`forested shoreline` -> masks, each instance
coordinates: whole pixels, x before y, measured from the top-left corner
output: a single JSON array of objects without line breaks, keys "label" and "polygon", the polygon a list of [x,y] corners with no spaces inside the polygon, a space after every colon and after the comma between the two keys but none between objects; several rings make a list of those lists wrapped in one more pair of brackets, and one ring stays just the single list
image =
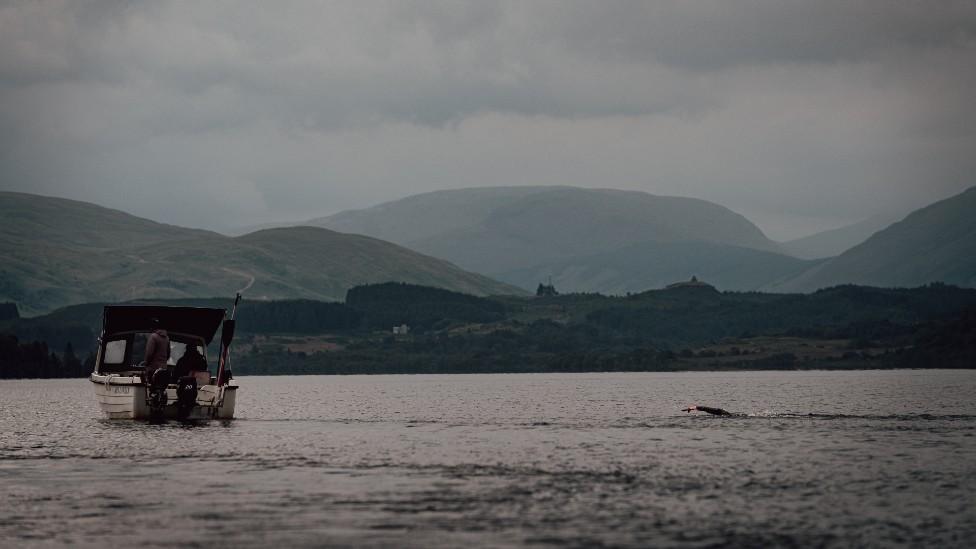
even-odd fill
[{"label": "forested shoreline", "polygon": [[94,354],[89,353],[86,359],[82,361],[75,353],[73,347],[69,342],[61,353],[52,352],[44,342],[37,341],[21,343],[15,336],[0,333],[0,379],[33,378],[72,378],[85,377],[92,372],[95,360]]},{"label": "forested shoreline", "polygon": [[[238,337],[231,352],[236,375],[542,372],[903,368],[970,368],[976,366],[976,291],[939,284],[910,289],[840,286],[809,294],[768,294],[752,292],[720,292],[707,285],[688,286],[624,296],[585,294],[485,298],[410,284],[388,283],[351,288],[344,304],[308,300],[244,301],[239,311]],[[91,371],[95,339],[100,326],[102,304],[86,304],[64,308],[42,317],[20,318],[9,304],[0,306],[0,377],[84,377]],[[146,304],[229,307],[229,299],[142,301]]]}]

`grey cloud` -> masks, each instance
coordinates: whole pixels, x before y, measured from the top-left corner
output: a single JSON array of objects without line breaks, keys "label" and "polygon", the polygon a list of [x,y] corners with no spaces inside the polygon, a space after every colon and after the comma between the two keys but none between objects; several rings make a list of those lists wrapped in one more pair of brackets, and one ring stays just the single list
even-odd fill
[{"label": "grey cloud", "polygon": [[[24,48],[10,48],[7,61],[0,64],[5,84],[30,86],[45,80],[100,80],[112,85],[149,85],[188,95],[201,94],[214,87],[232,88],[259,101],[265,110],[250,110],[255,117],[270,114],[289,124],[309,123],[326,129],[393,119],[438,126],[477,113],[497,111],[546,116],[624,116],[682,108],[686,94],[667,93],[663,102],[655,93],[661,85],[647,80],[661,71],[585,63],[562,57],[563,49],[537,48],[542,43],[531,29],[522,29],[499,4],[487,3],[437,5],[421,3],[406,14],[406,4],[397,4],[397,24],[358,20],[355,10],[346,18],[365,25],[363,34],[387,46],[359,45],[360,37],[349,37],[353,55],[318,35],[316,9],[304,5],[308,17],[292,16],[293,31],[309,38],[305,43],[293,43],[281,28],[231,16],[221,21],[193,20],[184,25],[154,4],[99,9],[100,18],[80,16],[76,4],[48,10],[22,10],[28,22],[20,37],[9,41],[28,45]],[[529,14],[533,19],[544,20],[544,14]],[[401,49],[414,55],[397,55]]]},{"label": "grey cloud", "polygon": [[812,2],[321,2],[237,3],[24,2],[0,4],[0,187],[88,199],[167,221],[210,226],[310,217],[438,188],[507,184],[563,184],[626,188],[702,197],[734,207],[783,237],[941,198],[973,183],[976,117],[969,105],[976,80],[976,7],[972,3]]},{"label": "grey cloud", "polygon": [[28,23],[15,43],[29,46],[6,48],[8,61],[0,63],[4,83],[32,83],[41,78],[102,78],[116,84],[143,80],[189,95],[224,86],[261,101],[265,111],[253,110],[254,115],[272,115],[289,124],[309,123],[324,128],[374,123],[388,118],[438,126],[473,114],[496,111],[548,116],[628,116],[661,112],[695,112],[715,105],[719,94],[686,70],[723,70],[733,66],[875,60],[880,52],[918,47],[971,48],[976,31],[976,8],[967,3],[945,4],[935,11],[881,3],[742,2],[686,3],[605,2],[507,3],[395,3],[388,19],[361,9],[341,9],[334,20],[361,30],[342,44],[326,36],[342,25],[320,25],[332,18],[317,4],[292,4],[246,18],[248,10],[213,4],[196,5],[188,14],[154,4],[122,5],[111,1],[92,11],[71,3],[47,14],[17,4],[7,11],[23,11]]},{"label": "grey cloud", "polygon": [[543,18],[563,45],[604,58],[641,63],[652,58],[676,67],[695,70],[711,70],[735,66],[783,63],[829,63],[858,61],[886,50],[956,47],[976,39],[976,4],[964,1],[943,2],[928,6],[910,2],[856,2],[837,0],[810,2],[801,0],[783,1],[754,0],[735,2],[714,0],[699,2],[554,3],[545,8],[556,16]]}]

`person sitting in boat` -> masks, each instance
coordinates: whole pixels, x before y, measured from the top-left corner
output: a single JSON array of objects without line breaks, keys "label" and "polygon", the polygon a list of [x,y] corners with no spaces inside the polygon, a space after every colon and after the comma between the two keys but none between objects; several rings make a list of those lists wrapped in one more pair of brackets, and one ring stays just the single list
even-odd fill
[{"label": "person sitting in boat", "polygon": [[708,407],[706,406],[692,405],[682,410],[683,412],[700,411],[705,412],[709,414],[721,416],[729,416],[736,415],[732,413],[720,408]]},{"label": "person sitting in boat", "polygon": [[145,355],[145,371],[147,380],[151,380],[155,372],[159,369],[166,369],[168,360],[170,356],[170,341],[166,330],[161,327],[159,319],[152,319],[153,331],[149,336],[147,340]]},{"label": "person sitting in boat", "polygon": [[177,361],[174,372],[174,377],[178,379],[185,376],[195,375],[195,372],[205,371],[208,369],[206,360],[198,350],[196,345],[191,343],[187,343],[184,355]]}]

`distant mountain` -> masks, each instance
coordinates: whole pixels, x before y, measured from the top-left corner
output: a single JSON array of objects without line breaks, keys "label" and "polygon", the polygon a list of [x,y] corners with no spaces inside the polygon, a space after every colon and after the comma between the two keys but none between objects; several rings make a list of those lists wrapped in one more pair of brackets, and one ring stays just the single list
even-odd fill
[{"label": "distant mountain", "polygon": [[272,229],[232,238],[215,233],[166,225],[82,202],[17,193],[0,193],[0,301],[16,301],[24,314],[34,314],[73,303],[137,299],[223,296],[242,288],[250,298],[309,298],[341,301],[349,288],[366,283],[397,281],[433,286],[478,295],[520,292],[516,288],[461,269],[449,263],[377,239],[311,227]]},{"label": "distant mountain", "polygon": [[364,234],[403,245],[446,234],[479,225],[489,219],[496,210],[513,204],[529,196],[569,189],[562,187],[491,187],[438,191],[411,196],[365,209],[345,211],[331,216],[311,220],[305,224],[324,227],[342,232]]},{"label": "distant mountain", "polygon": [[91,251],[139,247],[159,242],[221,236],[213,232],[164,224],[137,217],[124,212],[80,201],[15,192],[0,192],[0,235],[6,251],[9,241],[30,243],[41,241],[78,250]]},{"label": "distant mountain", "polygon": [[934,282],[940,282],[966,287],[976,287],[976,186],[960,194],[913,212],[903,220],[875,234],[862,243],[836,257],[815,266],[798,276],[781,284],[771,285],[767,289],[782,291],[809,291],[824,287],[845,283],[850,283],[889,287],[912,287]]},{"label": "distant mountain", "polygon": [[497,276],[500,280],[524,287],[535,285],[551,276],[557,290],[583,288],[600,288],[602,292],[614,294],[634,293],[665,286],[695,276],[721,290],[751,291],[789,279],[809,269],[819,262],[798,259],[781,254],[734,246],[701,242],[649,242],[633,245],[611,252],[570,259],[504,273]]},{"label": "distant mountain", "polygon": [[[779,253],[780,248],[744,217],[716,204],[697,199],[651,195],[643,192],[565,187],[496,187],[432,192],[362,210],[346,212],[308,222],[314,225],[386,239],[430,255],[444,258],[465,268],[491,276],[508,275],[526,288],[533,288],[538,281],[529,282],[529,274],[547,265],[575,265],[581,268],[599,269],[599,264],[583,264],[579,262],[597,259],[599,255],[624,250],[630,246],[652,242],[661,243],[700,242]],[[631,269],[609,285],[603,284],[600,277],[586,277],[588,284],[563,289],[587,291],[611,291],[625,280],[638,280],[642,273]],[[639,261],[620,263],[621,268],[636,268]],[[657,257],[660,262],[669,262],[668,257]]]},{"label": "distant mountain", "polygon": [[236,237],[237,236],[241,236],[262,230],[280,228],[292,227],[300,225],[306,225],[303,223],[274,222],[265,223],[231,227],[224,229],[220,229],[218,232],[223,235]]},{"label": "distant mountain", "polygon": [[856,223],[835,229],[821,232],[805,237],[781,243],[784,250],[792,256],[805,259],[815,259],[832,257],[838,255],[864,241],[876,232],[887,227],[899,219],[897,216],[879,215]]}]

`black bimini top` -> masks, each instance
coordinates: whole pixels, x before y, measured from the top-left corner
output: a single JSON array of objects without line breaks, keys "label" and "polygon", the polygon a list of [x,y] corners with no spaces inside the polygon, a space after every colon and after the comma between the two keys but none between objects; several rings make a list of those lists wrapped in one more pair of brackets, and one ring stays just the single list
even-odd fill
[{"label": "black bimini top", "polygon": [[156,328],[152,319],[158,319],[159,323],[158,327],[170,331],[200,337],[210,344],[225,315],[226,309],[215,308],[127,305],[110,305],[104,307],[103,318],[103,329],[106,336],[126,332],[148,332]]}]

